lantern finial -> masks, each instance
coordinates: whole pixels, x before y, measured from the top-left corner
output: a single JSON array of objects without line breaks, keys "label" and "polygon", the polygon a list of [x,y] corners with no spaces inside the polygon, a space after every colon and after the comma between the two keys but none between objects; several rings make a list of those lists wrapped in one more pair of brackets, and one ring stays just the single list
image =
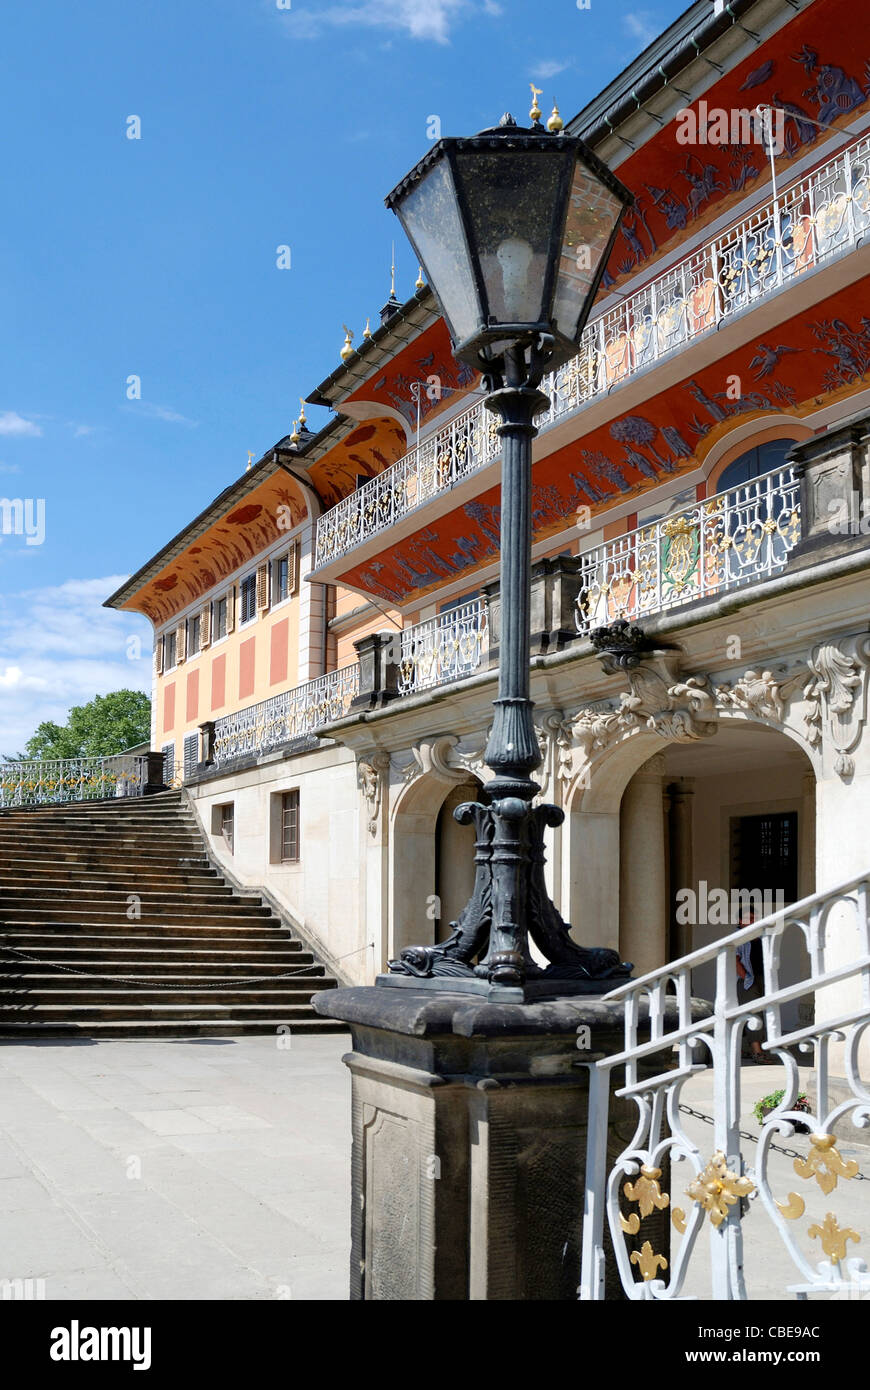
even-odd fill
[{"label": "lantern finial", "polygon": [[533,83],[529,83],[533,97],[532,106],[529,112],[529,117],[534,124],[539,124],[542,113],[538,103],[538,98],[542,93],[542,89],[538,89]]},{"label": "lantern finial", "polygon": [[343,362],[347,362],[354,354],[354,350],[352,346],[353,333],[346,324],[342,324],[346,335],[344,344],[340,351],[340,355]]}]

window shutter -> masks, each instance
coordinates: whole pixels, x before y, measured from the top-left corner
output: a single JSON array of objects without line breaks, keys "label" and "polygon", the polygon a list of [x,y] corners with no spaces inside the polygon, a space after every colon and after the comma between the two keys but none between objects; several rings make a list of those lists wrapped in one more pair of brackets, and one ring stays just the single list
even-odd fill
[{"label": "window shutter", "polygon": [[294,594],[297,592],[299,579],[298,573],[299,567],[299,544],[298,540],[291,544],[288,555],[288,594]]},{"label": "window shutter", "polygon": [[163,673],[164,667],[164,637],[161,636],[156,639],[155,648],[155,653],[156,673],[159,675]]},{"label": "window shutter", "polygon": [[269,567],[266,562],[258,566],[256,573],[256,606],[259,611],[268,609],[269,605]]},{"label": "window shutter", "polygon": [[180,665],[184,662],[186,655],[186,624],[182,622],[178,624],[176,631],[176,664]]},{"label": "window shutter", "polygon": [[211,605],[207,603],[201,611],[200,617],[201,621],[200,628],[200,645],[202,651],[210,645],[211,637]]},{"label": "window shutter", "polygon": [[235,586],[231,586],[226,595],[227,603],[227,616],[226,629],[228,634],[234,631],[235,627],[235,619],[236,603]]}]

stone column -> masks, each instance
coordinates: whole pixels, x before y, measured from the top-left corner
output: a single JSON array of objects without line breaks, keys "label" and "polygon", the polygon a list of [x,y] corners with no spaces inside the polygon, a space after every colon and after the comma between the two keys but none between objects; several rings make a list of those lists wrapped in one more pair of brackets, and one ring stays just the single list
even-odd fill
[{"label": "stone column", "polygon": [[669,949],[668,954],[671,959],[678,959],[693,949],[691,924],[676,922],[676,895],[679,889],[694,887],[693,815],[695,784],[695,778],[683,778],[669,786],[670,800],[669,843],[670,847],[670,880],[668,909],[669,929]]},{"label": "stone column", "polygon": [[[589,1063],[623,1046],[623,1004],[589,997],[532,1004],[500,1004],[455,994],[375,987],[324,991],[314,1000],[317,1013],[349,1023],[354,1049],[344,1059],[351,1071],[353,1125],[351,1300],[577,1301],[579,1283],[588,1119]],[[633,1133],[636,1108],[632,1102],[611,1100],[607,1156],[613,1162]],[[668,1211],[654,1229],[648,1222],[630,1244],[648,1239],[668,1258]],[[611,1264],[606,1271],[606,1297],[624,1296]],[[644,1064],[657,1071],[674,1063],[661,1054]],[[588,1039],[577,1037],[580,1027],[589,1027]]]},{"label": "stone column", "polygon": [[639,976],[664,964],[667,958],[666,851],[662,794],[663,754],[656,754],[636,773],[623,794],[621,812],[619,888],[620,898],[620,956],[634,963],[634,975]]}]

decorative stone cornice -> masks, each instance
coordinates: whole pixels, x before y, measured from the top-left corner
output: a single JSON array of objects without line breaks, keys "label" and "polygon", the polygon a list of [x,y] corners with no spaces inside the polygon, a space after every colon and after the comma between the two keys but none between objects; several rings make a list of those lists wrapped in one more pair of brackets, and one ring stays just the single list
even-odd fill
[{"label": "decorative stone cornice", "polygon": [[863,633],[820,644],[815,647],[808,662],[811,678],[804,688],[807,710],[805,717],[808,742],[815,747],[820,747],[826,737],[834,749],[834,771],[842,778],[850,777],[855,769],[854,759],[851,755],[860,740],[867,713],[867,666],[870,659],[870,635]]}]

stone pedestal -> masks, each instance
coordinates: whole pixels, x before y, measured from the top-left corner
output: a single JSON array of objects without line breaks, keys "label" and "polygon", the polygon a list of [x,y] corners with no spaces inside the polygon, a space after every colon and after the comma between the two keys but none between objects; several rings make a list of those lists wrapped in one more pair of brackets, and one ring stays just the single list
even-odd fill
[{"label": "stone pedestal", "polygon": [[[351,1289],[352,1300],[577,1300],[585,1178],[590,1062],[622,1048],[623,1006],[596,998],[557,999],[531,1004],[494,1003],[448,993],[363,987],[321,993],[313,1003],[319,1014],[349,1023],[354,1048],[344,1059],[352,1074],[353,1167]],[[635,1105],[612,1101],[608,1147],[613,1160],[634,1132]],[[645,1221],[643,1236],[668,1255],[668,1223],[663,1217],[656,1231]],[[623,1296],[614,1272],[608,1278],[607,1297]],[[654,1069],[671,1063],[659,1056]]]}]

